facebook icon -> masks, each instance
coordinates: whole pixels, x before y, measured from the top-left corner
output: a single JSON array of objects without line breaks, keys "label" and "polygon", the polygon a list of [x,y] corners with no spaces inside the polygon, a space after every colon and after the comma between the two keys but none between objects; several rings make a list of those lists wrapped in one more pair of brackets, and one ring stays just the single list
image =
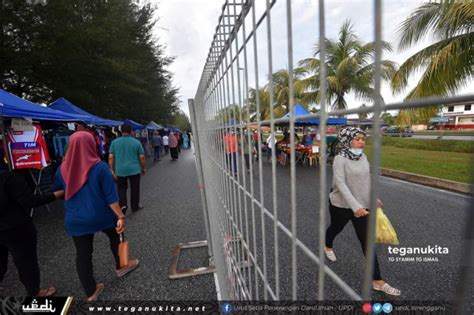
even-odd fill
[{"label": "facebook icon", "polygon": [[224,313],[230,313],[232,309],[231,305],[227,303],[225,304],[223,304],[222,308]]}]

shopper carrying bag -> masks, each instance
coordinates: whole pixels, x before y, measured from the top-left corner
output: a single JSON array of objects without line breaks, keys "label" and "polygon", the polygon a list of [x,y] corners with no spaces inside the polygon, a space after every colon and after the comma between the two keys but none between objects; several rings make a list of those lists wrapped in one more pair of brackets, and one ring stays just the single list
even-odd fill
[{"label": "shopper carrying bag", "polygon": [[[333,166],[333,180],[332,189],[329,198],[329,207],[331,223],[326,232],[326,241],[325,254],[328,259],[334,263],[337,259],[333,247],[333,243],[337,235],[342,231],[350,220],[353,225],[364,255],[367,255],[366,242],[367,244],[368,216],[371,215],[369,208],[370,204],[370,167],[366,155],[362,153],[365,146],[365,134],[361,129],[353,127],[345,127],[339,132],[338,139],[344,147],[334,159]],[[391,295],[399,296],[401,291],[391,286],[383,280],[376,253],[374,248],[373,265],[373,289]],[[389,220],[379,215],[379,221],[386,223]],[[377,207],[383,206],[381,201],[377,199]],[[379,230],[380,233],[385,230]]]},{"label": "shopper carrying bag", "polygon": [[94,138],[87,132],[80,131],[73,134],[70,138],[70,144],[61,166],[56,173],[55,186],[65,190],[65,226],[67,234],[72,237],[76,250],[76,266],[79,278],[82,285],[88,301],[95,301],[104,288],[104,283],[97,283],[94,277],[92,258],[94,234],[101,231],[106,234],[109,239],[111,252],[115,261],[116,277],[121,277],[137,268],[139,263],[138,259],[129,260],[125,267],[121,266],[119,256],[119,233],[123,233],[125,226],[125,216],[120,208],[118,195],[113,176],[107,164],[101,161],[95,149]]}]

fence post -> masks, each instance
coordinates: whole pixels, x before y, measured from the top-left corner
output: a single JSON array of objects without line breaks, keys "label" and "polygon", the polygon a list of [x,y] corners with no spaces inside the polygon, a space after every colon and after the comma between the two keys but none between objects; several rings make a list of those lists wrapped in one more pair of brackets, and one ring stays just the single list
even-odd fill
[{"label": "fence post", "polygon": [[[196,157],[196,167],[201,196],[203,210],[205,222],[206,235],[208,243],[208,252],[217,271],[217,277],[219,285],[220,298],[227,301],[229,298],[227,282],[225,281],[226,277],[225,262],[221,254],[222,250],[219,246],[220,242],[214,242],[211,232],[210,225],[211,219],[214,227],[215,226],[220,223],[210,214],[207,200],[205,180],[204,176],[200,143],[199,128],[195,108],[194,99],[188,99],[189,113],[190,111],[192,129],[194,150]],[[216,252],[216,255],[212,254]]]}]

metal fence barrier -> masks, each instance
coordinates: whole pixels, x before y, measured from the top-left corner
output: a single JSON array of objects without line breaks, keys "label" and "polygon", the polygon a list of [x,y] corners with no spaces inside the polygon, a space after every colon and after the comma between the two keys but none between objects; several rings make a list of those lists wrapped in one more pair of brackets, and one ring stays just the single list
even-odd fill
[{"label": "metal fence barrier", "polygon": [[[268,84],[270,99],[270,120],[263,120],[260,116],[261,102],[259,94],[250,102],[250,81],[257,92],[260,87],[258,49],[260,45],[265,45],[267,52],[268,73],[273,73],[272,26],[272,9],[277,0],[266,0],[264,9],[258,17],[255,0],[225,0],[195,98],[189,100],[198,172],[210,252],[217,269],[217,276],[222,299],[249,300],[264,300],[299,299],[301,290],[297,280],[302,271],[298,264],[303,259],[308,260],[315,266],[313,270],[304,270],[318,282],[311,294],[313,299],[324,299],[328,279],[345,293],[346,298],[356,300],[369,300],[371,295],[371,278],[373,267],[373,250],[367,251],[362,292],[357,291],[346,283],[325,264],[323,248],[325,241],[326,215],[328,207],[327,192],[326,155],[321,154],[319,169],[319,201],[314,206],[314,218],[318,219],[319,246],[303,242],[301,237],[310,232],[298,229],[296,160],[295,151],[295,116],[276,119],[273,112],[275,100],[273,95],[274,83],[270,75]],[[382,1],[374,0],[375,68],[373,106],[354,109],[327,111],[325,88],[321,87],[320,112],[301,117],[297,119],[320,117],[321,152],[326,152],[326,119],[330,116],[369,112],[380,118],[382,111],[474,101],[474,94],[445,98],[439,97],[384,105],[380,94],[381,84]],[[258,141],[258,161],[249,160],[250,170],[246,173],[244,153],[252,151],[249,131],[252,123],[257,125],[258,138],[262,139],[260,127],[265,124],[270,126],[273,135],[278,123],[288,123],[290,134],[290,209],[289,226],[283,222],[278,190],[279,180],[277,174],[275,149],[271,150],[271,173],[263,174],[262,141]],[[376,209],[376,198],[378,190],[381,142],[380,120],[375,118],[372,130],[373,154],[371,161],[371,209]],[[278,34],[287,38],[288,73],[293,73],[292,11],[292,1],[286,0],[287,34]],[[321,60],[325,60],[325,27],[324,0],[319,0],[319,44]],[[247,138],[248,151],[239,145],[239,154],[227,154],[232,149],[224,139],[230,133],[234,133],[241,143]],[[464,251],[466,259],[463,275],[472,273],[472,246],[467,245]],[[375,216],[369,216],[368,248],[373,248],[375,235]],[[293,78],[290,74],[288,82],[289,112],[293,112],[294,103]],[[469,285],[467,276],[463,276],[460,281],[457,297],[466,296]],[[472,245],[473,208],[471,203],[470,217],[466,223],[467,236]],[[320,83],[326,84],[326,64],[321,62]],[[257,29],[266,21],[266,36],[257,37]],[[264,190],[271,190],[272,199],[266,200]],[[292,256],[288,264],[280,264],[284,257]],[[237,164],[238,169],[233,169],[233,163]]]}]

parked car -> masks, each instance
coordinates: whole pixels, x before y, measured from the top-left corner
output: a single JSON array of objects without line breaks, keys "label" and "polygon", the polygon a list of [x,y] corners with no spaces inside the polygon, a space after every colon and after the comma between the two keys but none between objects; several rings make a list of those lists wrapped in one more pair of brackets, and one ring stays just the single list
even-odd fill
[{"label": "parked car", "polygon": [[386,134],[390,136],[409,137],[410,137],[413,135],[413,131],[412,130],[409,126],[404,127],[400,127],[396,126],[395,127],[391,127],[387,129]]}]

